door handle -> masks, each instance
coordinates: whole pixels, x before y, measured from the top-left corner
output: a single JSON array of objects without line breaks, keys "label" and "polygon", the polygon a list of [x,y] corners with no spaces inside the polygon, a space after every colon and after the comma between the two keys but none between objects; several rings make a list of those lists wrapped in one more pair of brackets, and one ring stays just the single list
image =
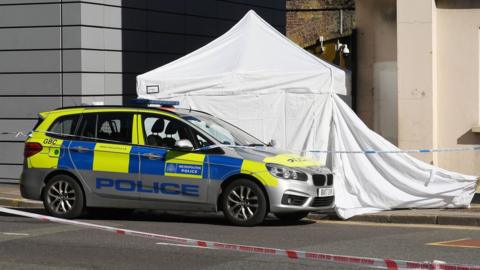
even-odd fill
[{"label": "door handle", "polygon": [[164,160],[164,157],[156,154],[150,153],[144,153],[146,154],[142,154],[142,158],[143,157],[147,158],[151,160],[155,160],[159,159]]},{"label": "door handle", "polygon": [[91,151],[90,149],[85,147],[80,146],[76,147],[70,148],[74,151],[82,153],[86,152]]}]

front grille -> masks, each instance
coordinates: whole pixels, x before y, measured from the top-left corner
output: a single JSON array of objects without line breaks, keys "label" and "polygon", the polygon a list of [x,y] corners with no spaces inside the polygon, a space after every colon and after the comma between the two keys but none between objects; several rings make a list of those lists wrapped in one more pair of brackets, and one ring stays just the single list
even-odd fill
[{"label": "front grille", "polygon": [[313,175],[312,176],[314,185],[317,186],[329,186],[333,185],[333,174],[315,174]]},{"label": "front grille", "polygon": [[333,185],[333,174],[327,174],[327,185],[329,186]]},{"label": "front grille", "polygon": [[315,197],[312,202],[311,205],[313,207],[326,207],[332,205],[332,204],[334,201],[334,196],[330,196],[326,197]]},{"label": "front grille", "polygon": [[307,197],[299,196],[295,195],[285,194],[282,198],[281,203],[285,205],[291,205],[300,206],[304,204],[307,199]]}]

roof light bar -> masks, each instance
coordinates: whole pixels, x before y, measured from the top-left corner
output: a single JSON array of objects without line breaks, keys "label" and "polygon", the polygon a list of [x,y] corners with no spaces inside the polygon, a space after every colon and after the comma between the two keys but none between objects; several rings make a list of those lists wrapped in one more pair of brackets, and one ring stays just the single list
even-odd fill
[{"label": "roof light bar", "polygon": [[139,99],[136,99],[132,100],[132,103],[138,105],[156,105],[167,106],[171,107],[179,105],[179,101],[175,101],[159,100],[140,99]]}]

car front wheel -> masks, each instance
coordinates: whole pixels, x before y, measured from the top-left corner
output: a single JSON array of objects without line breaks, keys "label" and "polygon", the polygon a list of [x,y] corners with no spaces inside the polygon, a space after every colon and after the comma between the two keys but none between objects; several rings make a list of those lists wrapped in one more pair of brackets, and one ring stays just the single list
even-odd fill
[{"label": "car front wheel", "polygon": [[253,181],[246,179],[238,179],[229,184],[222,194],[222,208],[225,216],[232,224],[240,226],[253,226],[262,223],[267,213],[267,203],[265,195],[260,187]]},{"label": "car front wheel", "polygon": [[72,177],[65,175],[57,175],[48,181],[43,193],[43,202],[45,208],[50,215],[61,218],[75,218],[81,215],[84,210],[84,197],[83,192],[80,186]]}]

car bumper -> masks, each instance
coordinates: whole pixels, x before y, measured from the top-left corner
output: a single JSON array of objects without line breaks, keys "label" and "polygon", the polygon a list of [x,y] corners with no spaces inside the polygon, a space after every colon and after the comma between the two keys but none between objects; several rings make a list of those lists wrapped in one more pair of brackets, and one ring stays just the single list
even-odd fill
[{"label": "car bumper", "polygon": [[28,199],[35,200],[41,200],[41,194],[45,184],[43,180],[48,172],[47,170],[37,169],[24,169],[21,175],[20,182],[20,188],[21,196]]},{"label": "car bumper", "polygon": [[[312,181],[299,181],[278,179],[278,186],[271,186],[267,188],[267,191],[269,196],[270,208],[270,212],[275,213],[303,211],[316,212],[327,211],[333,209],[335,205],[334,200],[334,196],[320,197],[318,195],[318,188],[333,188],[333,186],[323,186],[321,187],[313,185]],[[294,204],[287,202],[289,197]]]}]

